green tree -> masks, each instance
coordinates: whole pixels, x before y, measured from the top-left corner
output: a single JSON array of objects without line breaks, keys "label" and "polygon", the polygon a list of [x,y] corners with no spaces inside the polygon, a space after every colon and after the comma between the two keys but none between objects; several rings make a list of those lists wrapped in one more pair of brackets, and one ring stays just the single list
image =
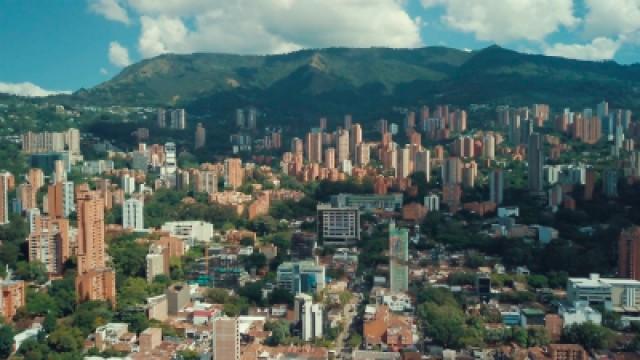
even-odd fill
[{"label": "green tree", "polygon": [[420,318],[423,322],[426,333],[434,339],[438,343],[446,347],[457,347],[461,346],[460,339],[465,335],[465,321],[463,312],[457,306],[447,305],[440,306],[434,303],[425,303],[419,306],[418,313]]},{"label": "green tree", "polygon": [[70,327],[59,327],[51,333],[47,338],[47,342],[52,351],[59,353],[78,352],[83,348],[83,337],[82,333],[78,328]]},{"label": "green tree", "polygon": [[264,327],[266,331],[271,331],[271,336],[268,337],[265,342],[266,343],[271,346],[276,346],[284,343],[290,336],[290,326],[288,322],[281,320],[267,322]]},{"label": "green tree", "polygon": [[6,325],[0,325],[0,357],[5,359],[9,357],[13,350],[13,339],[15,334],[10,326]]},{"label": "green tree", "polygon": [[229,300],[230,296],[228,291],[224,289],[218,288],[212,288],[207,290],[205,296],[208,302],[216,304],[223,304],[227,302]]},{"label": "green tree", "polygon": [[17,278],[27,281],[31,282],[35,282],[39,284],[44,284],[47,280],[47,271],[46,267],[42,262],[38,261],[21,261],[17,263],[16,270],[15,274]]},{"label": "green tree", "polygon": [[572,325],[565,329],[563,336],[564,341],[571,343],[578,343],[586,348],[595,350],[608,348],[611,344],[613,340],[613,332],[610,330],[594,323],[590,322]]}]

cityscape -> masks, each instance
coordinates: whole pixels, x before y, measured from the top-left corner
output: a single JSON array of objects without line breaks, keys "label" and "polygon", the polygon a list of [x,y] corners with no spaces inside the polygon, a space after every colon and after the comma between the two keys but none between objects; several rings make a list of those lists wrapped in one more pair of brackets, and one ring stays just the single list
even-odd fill
[{"label": "cityscape", "polygon": [[[220,35],[209,16],[221,20],[246,6],[174,3],[185,12],[172,20],[163,13],[167,4],[112,0],[81,2],[85,13],[140,33],[138,59],[119,43],[109,43],[109,59],[118,71],[101,68],[103,79],[68,93],[0,83],[0,359],[316,360],[637,360],[640,352],[640,72],[617,49],[637,50],[629,32],[620,32],[614,53],[600,56],[603,36],[593,39],[595,50],[579,44],[580,56],[549,39],[588,30],[594,18],[556,20],[562,29],[541,35],[518,35],[528,41],[550,41],[540,50],[525,50],[488,29],[460,30],[462,5],[487,6],[459,0],[420,1],[420,11],[441,11],[441,17],[420,22],[438,21],[474,40],[474,49],[426,45],[422,31],[413,42],[384,42],[326,43],[289,36],[297,31],[319,32],[317,28],[284,28],[278,41],[236,23],[239,38],[256,51],[245,51],[227,36],[228,52],[197,37]],[[335,31],[366,39],[357,29],[343,30],[338,10],[351,20],[343,2],[317,7],[308,0],[257,4],[245,15],[275,36],[274,24],[253,12],[287,14],[298,6],[316,13],[318,23],[335,10]],[[413,15],[410,5],[383,0],[359,5],[368,16],[385,12],[396,17],[383,25],[392,32],[419,21],[402,22],[400,14]],[[617,19],[590,0],[583,10],[570,8],[569,16],[599,9],[611,24]],[[557,2],[545,5],[541,19],[563,11]],[[508,23],[505,32],[516,33],[517,24]]]}]

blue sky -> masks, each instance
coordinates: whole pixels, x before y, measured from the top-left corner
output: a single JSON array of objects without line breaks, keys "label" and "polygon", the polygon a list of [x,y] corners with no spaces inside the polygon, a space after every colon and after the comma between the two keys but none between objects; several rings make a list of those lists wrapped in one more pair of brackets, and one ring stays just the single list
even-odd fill
[{"label": "blue sky", "polygon": [[52,90],[74,90],[95,85],[112,77],[128,64],[167,52],[186,53],[205,51],[266,54],[286,52],[308,47],[347,46],[363,47],[374,46],[407,47],[441,45],[463,49],[479,49],[495,43],[520,51],[591,60],[615,60],[622,63],[632,63],[640,60],[640,0],[0,0],[0,92],[43,95]]}]

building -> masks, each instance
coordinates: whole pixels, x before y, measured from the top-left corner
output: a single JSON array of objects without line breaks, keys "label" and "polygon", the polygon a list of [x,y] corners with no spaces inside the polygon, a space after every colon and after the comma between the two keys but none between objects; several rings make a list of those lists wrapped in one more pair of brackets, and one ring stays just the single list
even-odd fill
[{"label": "building", "polygon": [[240,334],[238,322],[237,318],[229,318],[225,317],[223,318],[219,318],[214,321],[213,328],[213,360],[240,360]]},{"label": "building", "polygon": [[409,271],[408,267],[409,256],[408,249],[408,240],[409,234],[408,229],[396,227],[395,223],[391,222],[389,225],[389,254],[390,288],[392,292],[408,292],[408,286]]},{"label": "building", "polygon": [[32,218],[31,230],[27,240],[29,248],[29,262],[39,261],[47,267],[47,272],[51,275],[60,275],[63,271],[63,266],[70,256],[69,229],[69,224],[67,219],[57,219],[37,214]]},{"label": "building", "polygon": [[313,261],[300,261],[296,262],[285,262],[279,265],[277,269],[277,283],[278,287],[286,289],[295,294],[302,292],[305,293],[315,293],[320,291],[324,288],[326,275],[325,270],[325,266],[317,264]]},{"label": "building", "polygon": [[24,306],[26,303],[25,282],[21,280],[11,280],[11,274],[8,274],[7,279],[3,280],[0,279],[0,313],[5,319],[10,320],[16,315],[18,309]]},{"label": "building", "polygon": [[406,348],[414,346],[413,338],[412,323],[411,318],[391,313],[388,307],[384,305],[373,306],[369,305],[365,310],[365,318],[363,328],[363,345],[368,349],[379,348],[386,351],[399,351]]},{"label": "building", "polygon": [[489,182],[490,196],[489,200],[497,205],[501,205],[504,199],[504,173],[502,169],[493,169],[489,175]]},{"label": "building", "polygon": [[295,295],[294,304],[295,321],[299,321],[301,328],[301,336],[303,341],[311,341],[317,338],[323,338],[323,324],[324,322],[322,304],[314,304],[312,296],[302,293]]},{"label": "building", "polygon": [[306,135],[305,150],[307,159],[309,163],[313,163],[322,164],[322,148],[323,140],[322,142],[323,134],[321,128],[313,128],[311,132]]},{"label": "building", "polygon": [[319,240],[326,244],[336,244],[341,245],[354,243],[360,239],[360,210],[355,207],[334,207],[329,204],[317,204],[317,228]]},{"label": "building", "polygon": [[224,160],[224,184],[225,188],[229,188],[235,190],[242,185],[244,178],[244,170],[242,167],[242,160],[238,158],[229,158]]},{"label": "building", "polygon": [[213,224],[202,221],[175,221],[173,222],[168,222],[162,225],[161,230],[168,233],[172,236],[180,239],[184,241],[189,245],[193,245],[197,242],[210,242],[213,236]]},{"label": "building", "polygon": [[146,277],[148,282],[153,282],[156,276],[161,275],[169,275],[169,265],[170,259],[169,248],[168,248],[156,243],[157,244],[152,244],[149,248],[149,252],[146,256]]},{"label": "building", "polygon": [[100,300],[109,301],[113,307],[116,303],[115,272],[106,266],[105,246],[104,199],[98,192],[90,191],[87,184],[82,184],[76,190],[78,226],[77,235],[77,260],[78,268],[76,280],[76,293],[79,301],[94,300]]},{"label": "building", "polygon": [[203,123],[198,123],[196,128],[195,135],[195,143],[194,145],[195,149],[199,149],[205,146],[206,142],[206,131],[202,124]]},{"label": "building", "polygon": [[429,150],[424,150],[415,152],[414,171],[417,172],[423,172],[425,175],[426,183],[430,182],[431,168],[431,159]]},{"label": "building", "polygon": [[558,307],[558,313],[561,317],[563,321],[563,325],[565,328],[576,324],[582,324],[588,322],[598,325],[602,324],[602,314],[598,311],[589,306],[588,301],[577,301],[572,304],[568,304],[560,303]]},{"label": "building", "polygon": [[590,305],[604,305],[605,309],[616,312],[626,314],[640,313],[640,281],[631,279],[606,278],[602,278],[597,274],[591,274],[589,278],[569,278],[567,286],[567,300],[572,303],[576,301],[586,301]]},{"label": "building", "polygon": [[430,194],[424,197],[424,206],[427,210],[428,211],[439,211],[440,209],[440,200],[437,194]]},{"label": "building", "polygon": [[343,193],[331,196],[331,206],[335,208],[342,208],[355,207],[364,212],[371,212],[376,210],[397,211],[401,210],[403,205],[403,197],[402,193],[393,193],[381,195],[369,194],[346,194]]},{"label": "building", "polygon": [[640,227],[634,225],[633,227],[623,230],[619,236],[618,245],[618,275],[622,277],[636,280],[640,280]]},{"label": "building", "polygon": [[14,177],[8,172],[0,173],[0,225],[4,225],[9,223],[9,204],[8,200],[9,194],[9,185],[10,179]]},{"label": "building", "polygon": [[349,130],[342,129],[337,132],[336,137],[336,159],[338,164],[342,164],[346,160],[350,159],[349,147],[350,149],[349,134]]},{"label": "building", "polygon": [[134,198],[126,199],[123,205],[123,229],[129,229],[135,231],[144,231],[144,204],[143,200],[138,199]]},{"label": "building", "polygon": [[543,139],[544,139],[542,135],[537,133],[532,133],[529,139],[527,152],[528,174],[528,185],[530,192],[537,194],[543,193],[544,188],[543,175],[544,159],[543,146],[544,148]]},{"label": "building", "polygon": [[190,290],[188,285],[183,283],[175,284],[170,286],[165,292],[167,300],[168,315],[175,315],[184,308],[189,302],[191,300],[190,295]]}]

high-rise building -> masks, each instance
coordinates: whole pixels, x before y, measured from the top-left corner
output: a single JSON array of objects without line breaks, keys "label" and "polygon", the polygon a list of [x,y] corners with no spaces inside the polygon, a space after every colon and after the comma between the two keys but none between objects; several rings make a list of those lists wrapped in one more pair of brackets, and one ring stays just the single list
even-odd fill
[{"label": "high-rise building", "polygon": [[615,169],[608,169],[603,172],[603,193],[608,197],[612,198],[618,196],[618,171]]},{"label": "high-rise building", "polygon": [[415,172],[423,172],[425,175],[427,184],[430,180],[431,168],[430,161],[431,163],[430,155],[430,151],[428,150],[424,149],[415,153],[415,159],[414,163],[415,167]]},{"label": "high-rise building", "polygon": [[544,184],[543,179],[544,155],[543,148],[544,150],[543,137],[540,133],[533,133],[530,137],[527,151],[528,173],[528,187],[530,192],[539,194],[543,192],[543,188]]},{"label": "high-rise building", "polygon": [[177,163],[176,144],[171,142],[166,143],[164,148],[165,158],[165,165],[164,167],[167,174],[174,174],[177,169]]},{"label": "high-rise building", "polygon": [[504,188],[504,173],[502,169],[495,169],[490,172],[489,177],[490,201],[498,205],[502,204],[503,200]]},{"label": "high-rise building", "polygon": [[407,178],[410,174],[411,161],[410,152],[410,148],[405,147],[397,150],[397,154],[396,169],[396,179],[403,179]]},{"label": "high-rise building", "polygon": [[8,210],[9,204],[8,200],[9,194],[9,181],[12,176],[9,172],[0,173],[0,225],[4,225],[9,223],[9,214]]},{"label": "high-rise building", "polygon": [[170,116],[170,122],[171,126],[169,126],[173,129],[178,129],[182,130],[186,129],[186,113],[184,109],[175,109],[171,111]]},{"label": "high-rise building", "polygon": [[75,211],[74,196],[74,183],[70,181],[65,181],[49,185],[47,195],[47,211],[51,219],[61,218],[68,218],[71,213]]},{"label": "high-rise building", "polygon": [[236,110],[236,126],[239,128],[245,128],[246,124],[245,119],[245,114],[243,109],[239,108],[237,109]]},{"label": "high-rise building", "polygon": [[350,155],[349,150],[350,146],[349,137],[349,130],[342,129],[337,132],[335,137],[336,139],[336,159],[338,164],[341,164],[345,160],[350,159]]},{"label": "high-rise building", "polygon": [[45,184],[44,179],[44,173],[41,169],[37,168],[30,168],[27,175],[28,183],[33,186],[36,192],[37,191]]},{"label": "high-rise building", "polygon": [[195,142],[194,146],[196,150],[197,149],[204,147],[206,143],[206,131],[202,124],[203,123],[198,123],[196,128],[195,135]]},{"label": "high-rise building", "polygon": [[298,321],[301,327],[302,339],[304,341],[311,341],[317,338],[322,338],[323,334],[323,310],[321,304],[314,304],[312,296],[302,293],[300,293],[295,296],[294,303],[294,308],[295,320]]},{"label": "high-rise building", "polygon": [[196,191],[200,192],[204,192],[208,194],[212,194],[217,193],[218,189],[218,179],[217,174],[213,171],[200,171],[198,174],[196,184]]},{"label": "high-rise building", "polygon": [[429,211],[439,211],[440,209],[440,200],[437,194],[430,194],[424,197],[424,207]]},{"label": "high-rise building", "polygon": [[495,136],[492,134],[485,134],[483,140],[483,148],[482,146],[483,153],[483,157],[490,160],[494,160],[495,158]]},{"label": "high-rise building", "polygon": [[324,150],[324,167],[328,169],[332,169],[336,168],[336,153],[335,148],[331,147],[328,148]]},{"label": "high-rise building", "polygon": [[239,158],[227,158],[224,162],[224,184],[226,188],[230,188],[234,190],[241,186],[244,180],[244,170],[242,166],[242,160]]},{"label": "high-rise building", "polygon": [[104,199],[98,192],[90,191],[87,183],[77,187],[77,201],[78,227],[76,240],[77,244],[77,260],[78,268],[76,280],[76,294],[79,301],[94,300],[102,300],[109,301],[114,307],[116,302],[115,277],[115,272],[106,266],[105,246]]},{"label": "high-rise building", "polygon": [[250,107],[247,111],[246,123],[246,127],[251,130],[252,130],[256,129],[257,125],[257,109],[253,107]]},{"label": "high-rise building", "polygon": [[360,239],[360,212],[358,208],[350,207],[333,207],[329,204],[318,204],[317,209],[317,226],[319,239],[325,243],[348,244],[353,243]]},{"label": "high-rise building", "polygon": [[132,176],[128,174],[124,174],[121,180],[122,184],[121,186],[125,194],[129,195],[133,194],[136,190],[136,185],[135,178]]},{"label": "high-rise building", "polygon": [[355,162],[356,166],[363,167],[369,164],[370,158],[370,149],[369,144],[365,143],[361,143],[356,146],[356,157]]},{"label": "high-rise building", "polygon": [[632,279],[636,280],[640,280],[640,227],[634,225],[633,227],[623,230],[619,236],[618,247],[618,276],[620,277]]},{"label": "high-rise building", "polygon": [[458,157],[449,157],[444,161],[442,168],[442,184],[460,184],[462,181],[462,171],[463,165],[462,160]]},{"label": "high-rise building", "polygon": [[394,222],[389,223],[389,258],[390,280],[390,289],[394,292],[408,292],[408,279],[409,275],[408,264],[409,259],[408,248],[408,229],[402,228],[397,228]]},{"label": "high-rise building", "polygon": [[123,205],[123,228],[132,230],[137,231],[144,231],[144,204],[142,200],[134,198],[130,198],[125,201]]},{"label": "high-rise building", "polygon": [[307,134],[305,148],[306,146],[306,156],[309,163],[313,163],[322,164],[322,155],[323,134],[321,128],[316,128]]},{"label": "high-rise building", "polygon": [[351,125],[351,131],[349,141],[350,139],[349,152],[354,163],[358,164],[358,157],[357,155],[358,147],[363,141],[362,126],[358,123],[354,123],[356,124]]},{"label": "high-rise building", "polygon": [[233,318],[222,317],[224,318],[218,318],[214,320],[213,329],[213,360],[240,360],[240,336],[238,320]]},{"label": "high-rise building", "polygon": [[166,113],[165,109],[161,109],[161,108],[157,110],[157,124],[159,128],[166,128]]},{"label": "high-rise building", "polygon": [[47,216],[36,214],[31,222],[31,230],[27,240],[29,250],[29,262],[39,261],[45,265],[47,272],[51,275],[62,275],[64,262],[69,259],[70,255],[69,232],[69,224],[67,219],[53,218]]}]

